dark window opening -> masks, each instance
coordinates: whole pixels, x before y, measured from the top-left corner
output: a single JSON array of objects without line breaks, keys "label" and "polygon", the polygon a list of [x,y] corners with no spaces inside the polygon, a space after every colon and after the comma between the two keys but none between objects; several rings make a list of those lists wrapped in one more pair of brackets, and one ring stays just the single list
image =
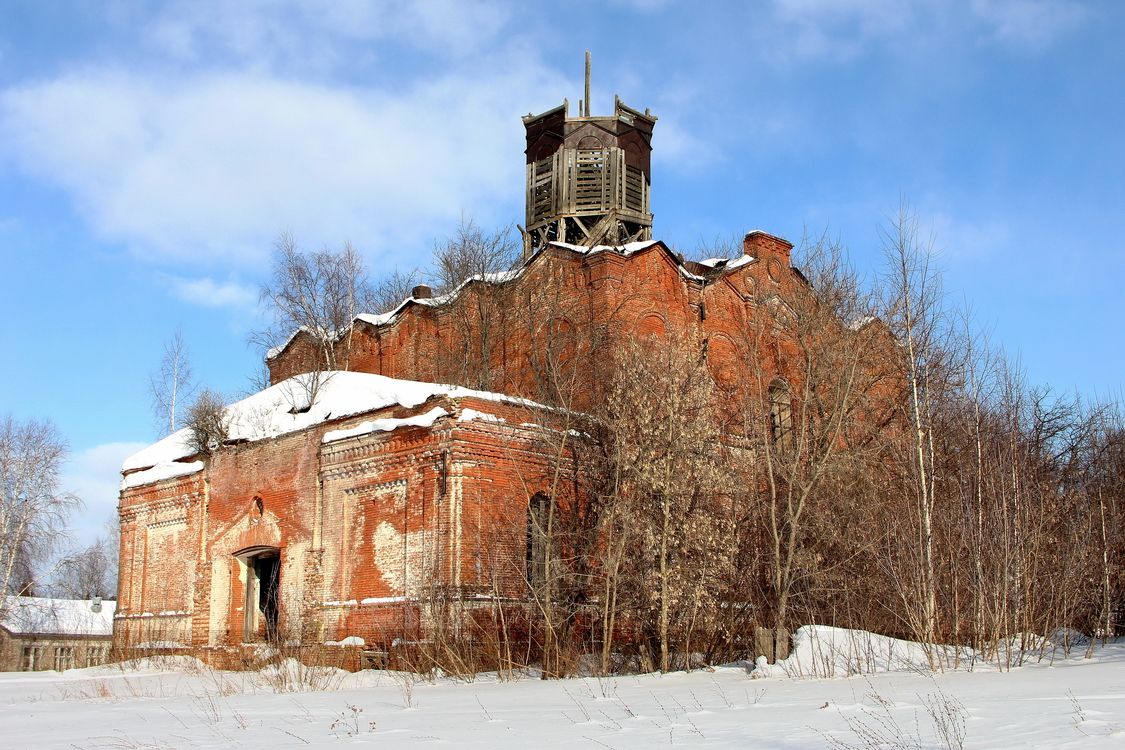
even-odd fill
[{"label": "dark window opening", "polygon": [[527,580],[533,592],[540,592],[548,583],[549,557],[551,530],[551,507],[550,498],[540,492],[532,497],[528,505],[527,520],[526,569]]},{"label": "dark window opening", "polygon": [[787,383],[779,380],[770,385],[769,392],[770,420],[770,434],[774,443],[781,444],[789,441],[792,436],[792,420],[790,392]]}]

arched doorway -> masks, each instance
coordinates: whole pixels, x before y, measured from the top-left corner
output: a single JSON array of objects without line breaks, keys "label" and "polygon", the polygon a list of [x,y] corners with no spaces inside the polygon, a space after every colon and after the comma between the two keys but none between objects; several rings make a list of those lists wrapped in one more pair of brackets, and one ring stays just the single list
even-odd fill
[{"label": "arched doorway", "polygon": [[280,551],[277,547],[259,546],[236,552],[235,556],[245,568],[244,631],[243,641],[247,642],[262,639],[272,641],[277,639],[279,618]]}]

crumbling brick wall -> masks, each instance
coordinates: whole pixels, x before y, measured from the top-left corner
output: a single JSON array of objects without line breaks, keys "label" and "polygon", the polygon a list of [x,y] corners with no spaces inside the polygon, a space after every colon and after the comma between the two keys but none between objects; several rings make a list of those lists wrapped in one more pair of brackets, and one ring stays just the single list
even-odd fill
[{"label": "crumbling brick wall", "polygon": [[[749,360],[780,370],[778,347],[787,346],[782,328],[764,349],[750,332],[775,314],[774,300],[783,300],[806,289],[802,276],[790,266],[791,243],[756,230],[745,237],[743,251],[754,259],[731,270],[683,262],[660,242],[628,255],[609,250],[586,254],[551,245],[532,259],[518,277],[503,283],[473,282],[447,300],[409,301],[395,317],[377,326],[359,319],[349,334],[338,341],[337,361],[348,363],[349,369],[411,380],[465,384],[459,368],[467,357],[487,358],[486,382],[470,384],[485,389],[542,400],[545,396],[535,377],[552,355],[548,348],[569,330],[575,341],[569,356],[588,357],[577,367],[585,380],[573,389],[579,398],[574,407],[596,396],[599,377],[615,342],[644,335],[671,336],[706,354],[712,373],[721,386],[735,390]],[[300,333],[267,362],[273,383],[317,367],[316,348],[307,334]],[[482,320],[489,321],[489,352],[479,352]],[[602,339],[603,347],[596,351],[584,350],[581,342]]]},{"label": "crumbling brick wall", "polygon": [[[116,637],[119,645],[231,647],[263,638],[262,612],[246,612],[258,606],[246,587],[255,574],[247,556],[262,550],[276,550],[279,557],[280,637],[326,643],[356,635],[371,643],[416,636],[433,590],[494,587],[511,596],[523,590],[523,532],[511,533],[512,520],[525,514],[528,487],[542,487],[546,470],[527,408],[494,400],[442,396],[412,409],[398,407],[332,421],[276,438],[220,448],[199,473],[124,490],[121,497],[122,567]],[[419,415],[437,406],[450,413],[429,427],[406,427],[323,443],[325,434],[374,418]]]}]

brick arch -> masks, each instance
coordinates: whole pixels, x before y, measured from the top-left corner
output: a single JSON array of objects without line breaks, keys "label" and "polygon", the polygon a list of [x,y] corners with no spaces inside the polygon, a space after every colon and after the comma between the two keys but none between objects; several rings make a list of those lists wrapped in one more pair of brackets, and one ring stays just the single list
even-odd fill
[{"label": "brick arch", "polygon": [[709,335],[707,353],[709,368],[713,377],[718,385],[725,391],[734,391],[745,373],[746,367],[741,351],[735,341],[727,333],[717,332]]},{"label": "brick arch", "polygon": [[639,315],[634,326],[634,332],[637,337],[654,336],[662,338],[667,338],[667,322],[664,314],[657,311],[649,311]]},{"label": "brick arch", "polygon": [[572,361],[577,352],[577,343],[576,339],[577,329],[570,319],[565,316],[558,316],[550,321],[548,325],[548,335],[553,346],[553,350],[557,356],[560,364]]},{"label": "brick arch", "polygon": [[553,367],[559,368],[559,374],[567,374],[570,368],[576,366],[575,357],[581,355],[580,342],[577,327],[565,316],[561,315],[552,318],[539,329],[539,336],[545,345],[536,347],[522,346],[518,355],[523,367],[516,377],[521,393],[536,394],[541,383],[537,379],[548,374],[547,369]]}]

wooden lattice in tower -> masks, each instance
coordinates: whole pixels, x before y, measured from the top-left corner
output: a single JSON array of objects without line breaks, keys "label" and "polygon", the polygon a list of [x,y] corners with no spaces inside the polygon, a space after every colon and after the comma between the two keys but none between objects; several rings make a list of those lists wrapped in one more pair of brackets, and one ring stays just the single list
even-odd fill
[{"label": "wooden lattice in tower", "polygon": [[525,252],[531,253],[553,239],[579,245],[616,244],[650,239],[653,216],[650,207],[651,141],[656,116],[627,107],[616,95],[613,116],[591,117],[589,102],[589,60],[587,56],[586,100],[579,103],[578,117],[570,117],[568,102],[541,114],[524,116],[523,121],[526,132],[526,219]]}]

